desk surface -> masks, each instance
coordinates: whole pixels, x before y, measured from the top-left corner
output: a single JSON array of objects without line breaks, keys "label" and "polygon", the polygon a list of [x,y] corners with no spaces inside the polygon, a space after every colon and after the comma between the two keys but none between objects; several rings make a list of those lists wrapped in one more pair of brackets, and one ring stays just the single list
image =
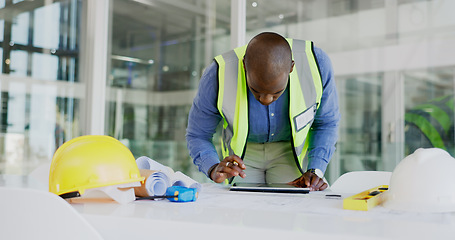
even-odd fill
[{"label": "desk surface", "polygon": [[[455,213],[431,214],[397,212],[379,206],[367,212],[347,210],[342,209],[342,198],[336,199],[328,199],[324,196],[329,192],[316,192],[308,194],[252,193],[244,192],[231,192],[225,187],[214,184],[205,184],[202,192],[196,202],[186,203],[173,203],[166,200],[156,201],[137,201],[131,204],[122,205],[118,204],[71,204],[83,215],[105,236],[112,238],[119,237],[122,231],[115,233],[110,226],[123,226],[127,229],[134,229],[135,234],[139,237],[146,233],[153,234],[158,229],[162,232],[158,235],[173,234],[178,234],[188,231],[196,235],[208,236],[209,234],[224,233],[247,235],[275,236],[280,239],[285,236],[294,237],[300,236],[317,237],[321,239],[420,239],[424,237],[431,239],[441,239],[455,236]],[[111,220],[111,224],[106,224],[107,217]],[[153,225],[161,227],[153,229]]]},{"label": "desk surface", "polygon": [[[71,205],[94,226],[105,239],[129,239],[149,237],[165,237],[172,239],[183,237],[187,239],[213,239],[212,234],[216,235],[215,239],[242,239],[250,237],[289,239],[313,237],[319,239],[452,239],[455,235],[455,213],[414,213],[394,211],[379,206],[369,211],[355,211],[342,209],[342,199],[348,195],[341,193],[342,198],[334,199],[329,199],[324,196],[331,192],[327,191],[304,194],[258,193],[240,192],[231,192],[222,185],[212,184],[204,184],[203,189],[196,202],[184,203],[175,203],[164,200],[156,201],[148,200],[136,201],[132,203],[123,205],[115,203],[80,203]],[[22,180],[21,184],[28,185],[27,180]],[[5,185],[5,181],[0,182],[0,186]]]}]

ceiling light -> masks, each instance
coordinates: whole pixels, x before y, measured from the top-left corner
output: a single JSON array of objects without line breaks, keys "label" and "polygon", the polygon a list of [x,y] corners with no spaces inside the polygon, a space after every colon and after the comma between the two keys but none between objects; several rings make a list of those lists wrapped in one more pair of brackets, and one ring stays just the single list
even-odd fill
[{"label": "ceiling light", "polygon": [[145,60],[137,58],[130,57],[117,55],[111,55],[111,58],[117,60],[129,62],[132,62],[144,64],[153,64],[154,62],[155,61],[151,59],[149,60]]},{"label": "ceiling light", "polygon": [[154,7],[156,6],[154,2],[149,0],[133,0],[133,2],[137,2],[142,4]]}]

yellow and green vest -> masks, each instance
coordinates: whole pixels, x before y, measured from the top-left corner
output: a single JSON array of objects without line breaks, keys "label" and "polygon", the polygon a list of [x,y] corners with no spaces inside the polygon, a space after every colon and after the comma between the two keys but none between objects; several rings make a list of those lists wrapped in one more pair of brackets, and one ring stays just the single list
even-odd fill
[{"label": "yellow and green vest", "polygon": [[[294,70],[290,73],[289,82],[289,117],[292,135],[292,146],[297,166],[301,172],[307,167],[302,164],[307,151],[309,141],[306,140],[317,110],[319,108],[322,94],[322,86],[321,77],[313,50],[313,43],[309,41],[291,39],[287,39],[292,51],[293,59],[295,62]],[[222,147],[223,158],[235,154],[243,159],[245,152],[248,135],[249,126],[248,111],[248,91],[242,59],[245,53],[246,45],[215,57],[218,67],[218,81],[219,87],[217,105],[218,110],[223,118]]]}]

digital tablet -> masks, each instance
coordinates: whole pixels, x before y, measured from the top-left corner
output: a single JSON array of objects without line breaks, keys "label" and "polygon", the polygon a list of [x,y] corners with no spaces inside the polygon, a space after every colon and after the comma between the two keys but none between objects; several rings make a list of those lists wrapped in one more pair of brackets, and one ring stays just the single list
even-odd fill
[{"label": "digital tablet", "polygon": [[263,192],[284,193],[309,193],[309,188],[301,188],[297,187],[284,183],[235,183],[230,187],[230,191],[237,191],[258,192]]}]

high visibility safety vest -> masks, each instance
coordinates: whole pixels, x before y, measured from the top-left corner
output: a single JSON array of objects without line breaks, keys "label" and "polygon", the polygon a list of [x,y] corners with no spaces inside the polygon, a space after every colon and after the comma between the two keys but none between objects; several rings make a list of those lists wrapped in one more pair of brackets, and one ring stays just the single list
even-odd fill
[{"label": "high visibility safety vest", "polygon": [[422,135],[426,137],[432,146],[419,146],[422,147],[434,147],[443,149],[453,154],[454,142],[454,95],[448,95],[433,100],[427,103],[416,106],[405,114],[405,125],[415,126],[420,131]]},{"label": "high visibility safety vest", "polygon": [[[297,166],[302,173],[306,166],[303,166],[303,161],[309,144],[306,140],[317,110],[319,108],[322,94],[322,84],[321,77],[313,50],[313,43],[309,41],[291,39],[287,39],[292,51],[292,57],[295,62],[295,66],[289,77],[289,119],[291,127],[292,139],[292,148]],[[243,159],[245,152],[249,129],[248,108],[248,89],[242,60],[245,54],[246,45],[215,57],[218,67],[218,83],[219,85],[217,107],[223,119],[223,124],[221,149],[224,157],[235,154]]]}]

